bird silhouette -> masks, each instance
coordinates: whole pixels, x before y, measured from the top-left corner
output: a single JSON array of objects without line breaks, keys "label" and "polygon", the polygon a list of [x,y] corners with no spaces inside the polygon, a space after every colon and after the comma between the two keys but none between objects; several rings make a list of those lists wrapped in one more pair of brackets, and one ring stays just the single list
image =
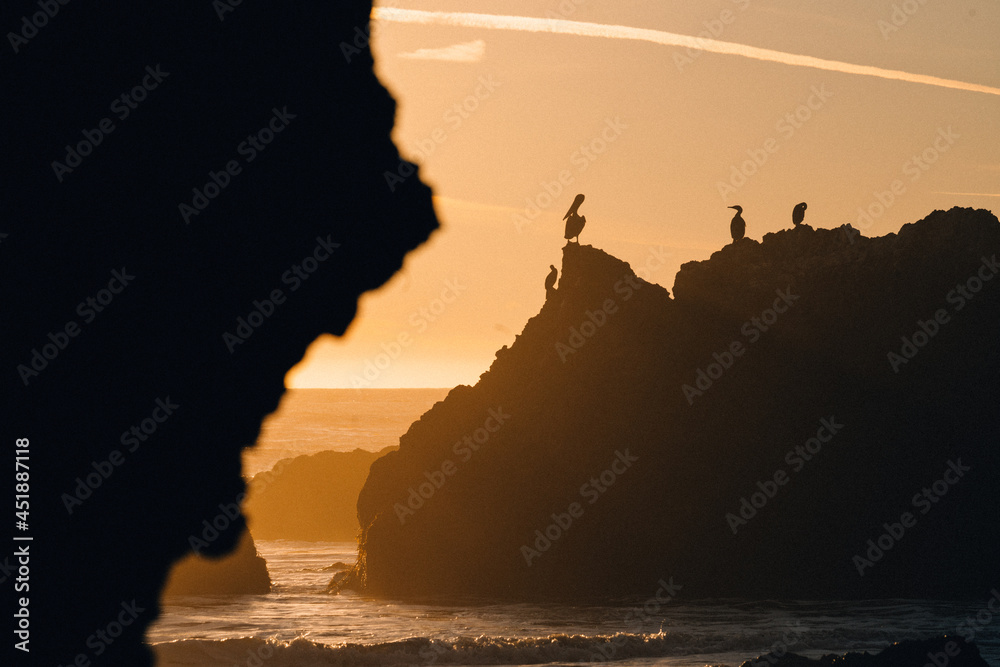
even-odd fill
[{"label": "bird silhouette", "polygon": [[803,221],[807,205],[804,201],[795,206],[793,210],[792,217],[793,225],[796,226],[800,225]]},{"label": "bird silhouette", "polygon": [[575,198],[573,203],[567,212],[563,217],[564,220],[568,218],[573,215],[576,215],[580,206],[583,202],[585,198],[584,194],[578,194]]},{"label": "bird silhouette", "polygon": [[744,238],[745,234],[746,224],[741,215],[743,210],[741,206],[737,205],[728,207],[737,211],[731,222],[731,233],[734,243]]},{"label": "bird silhouette", "polygon": [[564,238],[568,240],[575,238],[579,242],[578,238],[584,227],[586,222],[586,217],[578,215],[578,210],[585,198],[583,194],[578,194],[573,203],[563,218],[566,222],[565,229]]},{"label": "bird silhouette", "polygon": [[557,279],[558,271],[554,265],[550,265],[551,272],[547,276],[545,280],[545,288],[547,293],[551,292],[554,288]]}]

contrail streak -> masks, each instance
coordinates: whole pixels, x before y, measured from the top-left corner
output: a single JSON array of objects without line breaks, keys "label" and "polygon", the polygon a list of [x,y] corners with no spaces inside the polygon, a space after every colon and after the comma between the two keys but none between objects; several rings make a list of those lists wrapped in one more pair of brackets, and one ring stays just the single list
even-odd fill
[{"label": "contrail streak", "polygon": [[741,44],[662,31],[618,25],[610,25],[557,19],[456,12],[439,12],[393,8],[374,8],[371,15],[374,20],[392,22],[445,25],[474,28],[547,33],[643,41],[664,45],[690,48],[713,53],[737,56],[776,63],[934,86],[1000,96],[1000,88],[931,76],[788,53]]},{"label": "contrail streak", "polygon": [[1000,197],[1000,194],[994,193],[976,193],[958,192],[954,192],[932,191],[936,194],[955,195],[965,196],[988,197]]}]

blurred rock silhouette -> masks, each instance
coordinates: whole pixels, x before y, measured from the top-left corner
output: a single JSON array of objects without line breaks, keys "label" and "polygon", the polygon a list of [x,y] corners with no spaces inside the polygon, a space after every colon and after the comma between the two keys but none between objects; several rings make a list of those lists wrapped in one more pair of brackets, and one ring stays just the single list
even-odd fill
[{"label": "blurred rock silhouette", "polygon": [[271,583],[265,561],[258,553],[253,539],[248,531],[244,531],[235,550],[230,554],[220,559],[205,558],[191,554],[175,564],[163,589],[163,596],[168,597],[181,595],[188,596],[265,594],[271,592]]},{"label": "blurred rock silhouette", "polygon": [[[3,242],[0,246],[0,308],[5,314],[3,362],[7,371],[5,437],[31,441],[31,654],[32,664],[82,664],[142,667],[153,662],[142,635],[159,612],[157,600],[169,568],[243,490],[241,449],[255,442],[262,418],[278,406],[287,372],[321,333],[342,334],[355,315],[358,295],[382,285],[437,225],[429,191],[390,140],[396,104],[375,76],[367,37],[371,2],[348,1],[320,5],[231,3],[221,18],[207,2],[65,7],[1,69],[0,86],[19,101],[3,106]],[[99,654],[87,639],[134,601],[139,616]],[[240,515],[208,543],[205,553],[221,555],[235,548],[246,524]],[[115,95],[141,91],[144,101],[129,109]],[[24,8],[10,6],[5,23],[13,27]]]}]

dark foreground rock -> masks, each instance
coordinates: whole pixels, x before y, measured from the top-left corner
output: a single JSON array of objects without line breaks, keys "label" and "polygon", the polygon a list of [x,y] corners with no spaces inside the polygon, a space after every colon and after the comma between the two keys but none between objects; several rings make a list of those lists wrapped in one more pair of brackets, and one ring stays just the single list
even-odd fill
[{"label": "dark foreground rock", "polygon": [[272,470],[257,474],[250,482],[244,508],[250,526],[257,539],[267,540],[278,539],[313,541],[356,541],[360,530],[356,509],[357,497],[367,478],[372,462],[396,448],[392,447],[375,452],[358,449],[351,452],[326,451],[279,461]]},{"label": "dark foreground rock", "polygon": [[996,409],[1000,363],[995,337],[1000,325],[1000,224],[988,211],[942,210],[883,238],[864,238],[848,227],[830,230],[801,227],[726,246],[706,261],[684,264],[675,281],[675,296],[638,278],[627,264],[591,246],[566,245],[558,285],[509,349],[505,347],[475,387],[459,386],[411,427],[396,450],[375,462],[357,505],[363,531],[358,566],[346,582],[371,594],[402,597],[450,594],[516,598],[650,596],[662,579],[683,587],[678,596],[813,599],[905,597],[980,598],[1000,579],[1000,531],[990,530],[1000,505],[1000,414]]},{"label": "dark foreground rock", "polygon": [[176,596],[266,594],[271,591],[271,582],[265,561],[258,553],[253,539],[249,531],[244,531],[236,548],[232,553],[220,558],[212,558],[190,554],[176,563],[172,569],[162,592],[164,597]]},{"label": "dark foreground rock", "polygon": [[[18,103],[0,105],[4,138],[0,161],[3,190],[0,241],[4,446],[10,456],[18,439],[28,440],[30,513],[19,535],[34,540],[5,544],[0,563],[17,564],[16,548],[26,549],[31,578],[20,605],[10,575],[4,585],[5,648],[15,655],[2,664],[140,667],[153,663],[142,637],[159,612],[158,599],[171,564],[203,540],[207,554],[222,555],[235,548],[246,523],[229,509],[244,490],[240,452],[256,440],[262,418],[275,410],[284,391],[284,376],[323,333],[342,334],[354,317],[358,296],[385,283],[437,225],[430,192],[390,141],[396,105],[374,74],[367,38],[371,1],[283,4],[182,1],[168,4],[141,2],[101,6],[50,2],[51,19],[35,5],[3,3],[3,25],[29,37],[0,69],[0,90]],[[14,633],[15,604],[30,618]],[[136,611],[124,631],[117,621],[125,607]],[[389,187],[384,174],[406,173]],[[213,537],[211,524],[228,526]]]},{"label": "dark foreground rock", "polygon": [[918,667],[925,665],[936,667],[988,667],[988,663],[981,657],[978,647],[959,637],[944,636],[926,640],[913,640],[898,642],[876,654],[850,652],[841,656],[833,655],[826,655],[818,659],[809,659],[793,653],[787,653],[782,655],[768,654],[742,663],[741,667]]}]

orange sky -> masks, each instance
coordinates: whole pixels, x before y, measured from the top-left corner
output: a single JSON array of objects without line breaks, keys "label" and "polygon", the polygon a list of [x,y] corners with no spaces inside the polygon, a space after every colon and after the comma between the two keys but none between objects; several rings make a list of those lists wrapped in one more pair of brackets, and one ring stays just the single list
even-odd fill
[{"label": "orange sky", "polygon": [[[730,205],[741,204],[751,238],[790,226],[791,208],[801,200],[809,203],[805,221],[819,228],[851,223],[869,235],[884,235],[937,209],[958,205],[992,209],[1000,196],[1000,96],[747,58],[753,47],[1000,88],[1000,4],[992,0],[935,3],[847,0],[818,13],[794,0],[720,0],[695,3],[573,0],[419,0],[385,3],[380,7],[546,18],[662,31],[741,45],[732,56],[628,39],[377,20],[372,31],[378,74],[399,102],[394,140],[434,190],[442,227],[387,286],[363,297],[357,319],[343,339],[321,336],[285,380],[289,387],[444,387],[473,383],[542,305],[549,264],[561,265],[562,215],[579,191],[587,195],[580,212],[589,220],[580,239],[628,261],[643,277],[670,289],[681,262],[704,259],[729,241]],[[858,208],[871,210],[872,219],[859,222]]]}]

